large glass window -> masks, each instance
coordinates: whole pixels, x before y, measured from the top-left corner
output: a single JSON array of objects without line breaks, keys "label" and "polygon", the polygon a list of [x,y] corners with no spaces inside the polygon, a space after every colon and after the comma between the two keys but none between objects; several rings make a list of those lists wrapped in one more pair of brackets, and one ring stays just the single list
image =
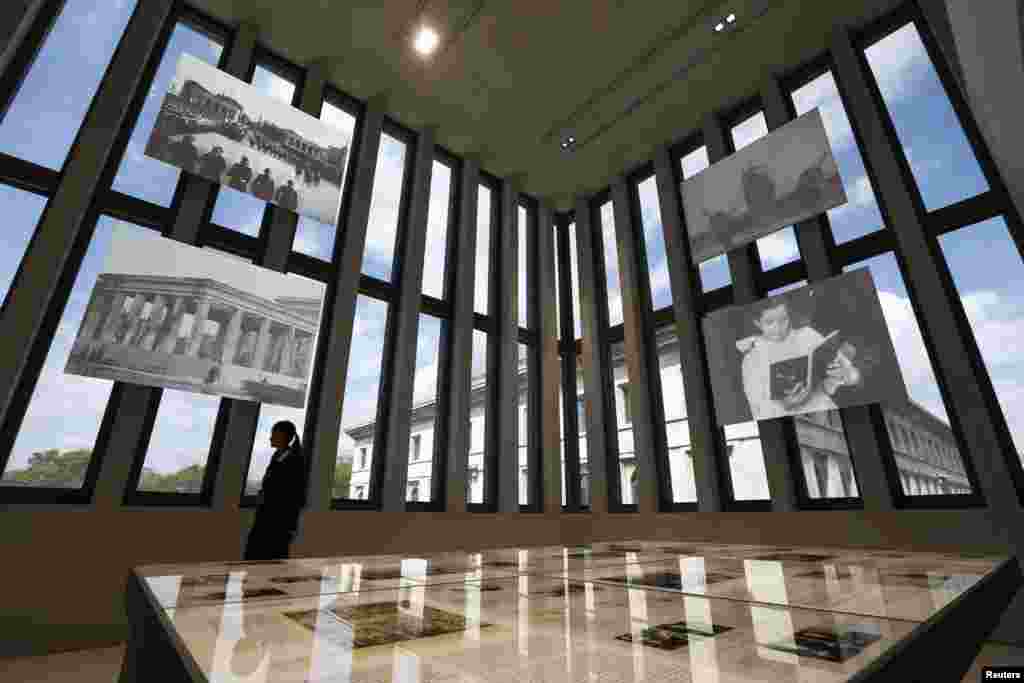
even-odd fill
[{"label": "large glass window", "polygon": [[531,359],[529,348],[523,344],[518,344],[517,378],[518,387],[517,406],[517,437],[519,500],[519,505],[528,505],[532,502],[530,488],[528,484],[530,467],[529,458],[532,431],[530,427],[530,407],[531,391],[535,390],[530,380]]},{"label": "large glass window", "polygon": [[948,233],[939,238],[940,246],[954,280],[980,352],[983,358],[1012,436],[1019,458],[1024,466],[1024,353],[1017,342],[1024,337],[1024,296],[1020,285],[1024,280],[1024,266],[1003,218],[999,217]]},{"label": "large glass window", "polygon": [[[887,423],[909,435],[901,449],[897,442],[892,443],[904,495],[923,495],[957,493],[969,493],[971,488],[959,451],[958,443],[950,426],[946,410],[915,314],[894,255],[887,253],[847,267],[846,271],[866,266],[871,270],[910,400],[904,404],[887,403],[883,406]],[[947,461],[940,460],[926,449],[925,444],[928,439],[937,443],[951,456]]]},{"label": "large glass window", "polygon": [[138,491],[182,493],[200,493],[220,402],[219,398],[195,393],[165,389],[162,393],[159,408],[137,487]]},{"label": "large glass window", "polygon": [[726,448],[734,500],[741,501],[770,499],[765,462],[757,422],[753,421],[725,426]]},{"label": "large glass window", "polygon": [[556,225],[553,230],[552,243],[554,246],[555,252],[553,256],[554,270],[554,278],[555,310],[556,314],[555,318],[556,336],[560,341],[562,337],[561,320],[561,284],[560,280],[561,260],[559,250],[559,234],[560,228]]},{"label": "large glass window", "polygon": [[406,161],[407,145],[384,132],[381,136],[375,173],[362,268],[364,274],[390,282],[393,274],[394,256],[400,216]]},{"label": "large glass window", "polygon": [[484,490],[486,456],[487,448],[486,431],[490,390],[487,371],[488,365],[488,334],[474,329],[472,344],[472,382],[470,418],[470,433],[467,472],[467,503],[485,503]]},{"label": "large glass window", "polygon": [[475,278],[474,311],[484,315],[489,313],[489,291],[490,262],[492,227],[492,191],[484,185],[480,185],[478,195],[476,251],[475,256]]},{"label": "large glass window", "polygon": [[678,338],[672,325],[657,329],[655,337],[663,405],[673,503],[697,502],[691,441],[687,416],[684,379],[682,371]]},{"label": "large glass window", "polygon": [[444,298],[444,284],[447,260],[447,246],[452,183],[452,172],[450,167],[438,161],[433,161],[424,261],[422,293],[440,299]]},{"label": "large glass window", "polygon": [[136,124],[113,184],[113,189],[164,206],[170,205],[180,173],[178,168],[145,155],[145,151],[163,102],[175,76],[179,59],[183,54],[187,54],[214,66],[218,65],[223,49],[223,42],[180,22],[174,30],[167,48],[164,53]]},{"label": "large glass window", "polygon": [[623,312],[615,225],[613,203],[609,201],[600,206],[599,213],[606,279],[608,314],[608,321],[610,326],[615,326],[623,322]]},{"label": "large glass window", "polygon": [[0,210],[6,217],[3,230],[0,234],[0,305],[4,301],[46,204],[46,198],[5,185],[0,185]]},{"label": "large glass window", "polygon": [[113,383],[108,381],[63,373],[73,344],[86,313],[86,308],[98,275],[102,269],[110,246],[115,219],[101,217],[80,268],[46,358],[3,475],[4,481],[15,481],[27,486],[81,488]]},{"label": "large glass window", "polygon": [[517,257],[518,261],[517,268],[518,302],[518,325],[523,328],[528,328],[528,275],[529,261],[528,256],[529,252],[527,214],[525,207],[517,206],[518,240]]},{"label": "large glass window", "polygon": [[651,176],[637,185],[649,277],[650,294],[652,305],[655,310],[672,306],[672,295],[661,216],[655,177]]},{"label": "large glass window", "polygon": [[55,170],[61,168],[136,4],[135,0],[76,0],[65,4],[0,126],[0,151]]},{"label": "large glass window", "polygon": [[[251,194],[241,192],[226,185],[220,185],[211,220],[217,224],[253,236],[258,236],[264,211],[267,203]],[[251,82],[256,91],[279,100],[288,104],[292,103],[296,87],[294,80],[264,66],[257,65]],[[271,169],[271,175],[276,186],[288,179],[280,176],[277,169]],[[264,170],[258,167],[253,169],[256,174],[260,173]]]},{"label": "large glass window", "polygon": [[615,416],[608,416],[615,419],[618,443],[621,502],[625,504],[637,504],[636,489],[639,474],[634,444],[634,435],[629,404],[630,380],[624,354],[624,342],[618,342],[611,345],[611,359],[614,388]]},{"label": "large glass window", "polygon": [[[698,264],[702,290],[706,292],[722,287],[727,286],[731,283],[731,276],[728,268],[727,257],[723,254]],[[710,166],[706,145],[702,146],[683,156],[681,160],[681,176],[684,180],[697,174]]]},{"label": "large glass window", "polygon": [[908,160],[927,210],[934,210],[981,193],[988,189],[988,185],[917,29],[913,23],[909,23],[866,48],[865,54]]},{"label": "large glass window", "polygon": [[438,405],[438,388],[440,345],[444,323],[441,319],[421,313],[419,320],[413,393],[412,412],[410,422],[411,439],[407,475],[407,482],[412,485],[415,481],[418,488],[417,499],[421,501],[430,500],[431,484],[433,473],[433,448],[435,441],[436,422],[439,416]]},{"label": "large glass window", "polygon": [[[762,269],[766,271],[774,267],[799,259],[799,253],[794,229],[790,226],[757,240]],[[735,150],[738,151],[768,134],[768,128],[763,112],[759,112],[732,127],[731,134]]]},{"label": "large glass window", "polygon": [[586,402],[586,388],[581,355],[568,356],[575,365],[576,373],[576,390],[575,407],[577,414],[577,425],[578,433],[577,437],[579,470],[580,479],[579,499],[581,507],[590,507],[590,489],[588,435],[590,424],[585,406]]},{"label": "large glass window", "polygon": [[[332,224],[326,224],[305,216],[299,215],[293,250],[311,256],[331,262],[337,229],[337,220]],[[320,120],[332,127],[343,131],[351,141],[354,135],[355,116],[326,100],[322,104]],[[339,194],[344,193],[351,151],[350,147],[342,150],[330,149],[328,153],[341,155],[341,182],[338,190]]]},{"label": "large glass window", "polygon": [[332,493],[333,498],[354,498],[353,491],[362,491],[361,499],[369,496],[374,450],[374,440],[389,306],[385,302],[363,295],[358,295],[349,359],[335,477]]},{"label": "large glass window", "polygon": [[867,175],[859,149],[832,73],[828,71],[792,92],[792,100],[798,116],[814,109],[819,108],[832,151],[841,175],[848,200],[845,204],[827,211],[835,243],[842,243],[880,229],[884,226],[871,183]]},{"label": "large glass window", "polygon": [[570,277],[570,293],[572,301],[572,311],[573,317],[574,335],[576,339],[582,339],[582,327],[580,301],[580,285],[576,229],[576,225],[573,221],[568,227],[569,247]]}]

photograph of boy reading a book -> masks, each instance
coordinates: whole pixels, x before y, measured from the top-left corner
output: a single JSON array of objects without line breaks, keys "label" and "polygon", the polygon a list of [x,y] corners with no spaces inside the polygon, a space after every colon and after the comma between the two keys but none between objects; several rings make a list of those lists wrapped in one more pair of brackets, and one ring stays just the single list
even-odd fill
[{"label": "photograph of boy reading a book", "polygon": [[761,420],[885,401],[906,401],[906,391],[870,271],[863,269],[747,305],[726,308],[708,315],[704,324],[718,423],[732,424],[752,419]]}]

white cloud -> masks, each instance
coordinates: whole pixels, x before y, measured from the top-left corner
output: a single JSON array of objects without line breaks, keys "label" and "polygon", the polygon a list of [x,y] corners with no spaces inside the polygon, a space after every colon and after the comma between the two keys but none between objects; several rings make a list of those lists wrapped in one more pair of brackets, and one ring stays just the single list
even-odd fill
[{"label": "white cloud", "polygon": [[890,105],[899,100],[914,96],[916,92],[915,84],[931,65],[920,38],[913,24],[909,24],[869,48],[866,52],[869,64],[874,73],[880,89]]},{"label": "white cloud", "polygon": [[787,229],[784,229],[757,240],[758,250],[763,261],[770,266],[780,265],[799,257],[798,247],[792,232]]}]

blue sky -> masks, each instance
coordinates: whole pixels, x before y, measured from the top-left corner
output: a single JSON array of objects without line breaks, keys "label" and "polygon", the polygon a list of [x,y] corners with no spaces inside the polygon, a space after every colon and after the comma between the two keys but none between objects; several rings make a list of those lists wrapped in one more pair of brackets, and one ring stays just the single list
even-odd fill
[{"label": "blue sky", "polygon": [[[70,0],[0,128],[0,150],[58,171],[135,3],[130,0]],[[870,49],[868,55],[927,206],[930,211],[981,192],[987,187],[914,29],[903,29]],[[945,236],[940,242],[1017,443],[1024,437],[1024,363],[1019,343],[1024,307],[1021,297],[1022,264],[1000,218]],[[21,467],[35,449],[90,447],[94,442],[111,383],[63,375],[63,366],[90,291],[107,252],[113,220],[103,218],[88,251],[15,446],[11,467]],[[216,65],[222,48],[189,28],[176,28],[114,183],[115,189],[164,206],[169,205],[178,177],[178,170],[144,156],[142,150],[182,52]],[[831,77],[826,74],[795,94],[798,113],[820,106],[850,202],[829,212],[837,242],[843,242],[881,227],[881,217]],[[870,262],[911,397],[941,417],[944,410],[899,271],[891,254]],[[168,391],[164,394],[146,465],[167,472],[206,458],[218,403],[217,399]],[[406,145],[385,135],[381,142],[363,272],[390,280]],[[388,306],[360,296],[343,422],[348,425],[373,417]],[[44,205],[44,199],[9,187],[0,187],[0,208],[8,218],[0,242],[0,294],[4,296]],[[444,245],[451,177],[445,166],[434,165],[423,290],[440,297],[444,270]],[[655,307],[667,306],[671,300],[654,183],[641,187],[641,205]],[[215,222],[254,236],[257,232],[265,203],[222,187],[214,213]],[[416,395],[426,395],[436,372],[438,323],[425,319],[417,357]],[[333,248],[333,228],[302,218],[295,249],[328,260]],[[759,241],[764,267],[769,268],[797,258],[792,232],[782,231]],[[260,473],[270,452],[265,443],[270,423],[286,417],[302,425],[302,411],[263,408],[254,454],[254,469]],[[257,69],[253,84],[263,93],[290,103],[295,86],[264,69]],[[704,288],[711,289],[729,282],[723,258],[701,265]],[[621,321],[621,302],[617,303],[617,259],[612,242],[608,246],[608,274],[612,284],[612,323]],[[756,117],[733,132],[738,148],[765,133],[763,120]],[[343,111],[325,105],[321,118],[351,134],[355,122]],[[480,279],[487,265],[478,263],[477,310],[483,312],[486,290]],[[696,172],[706,161],[697,154],[683,163],[686,176]],[[481,190],[480,219],[487,215],[487,191]],[[478,251],[487,246],[478,233]]]}]

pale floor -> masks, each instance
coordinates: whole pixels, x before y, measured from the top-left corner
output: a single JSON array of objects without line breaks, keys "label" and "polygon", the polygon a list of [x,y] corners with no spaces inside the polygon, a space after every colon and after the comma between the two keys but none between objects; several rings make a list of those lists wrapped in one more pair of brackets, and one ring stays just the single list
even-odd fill
[{"label": "pale floor", "polygon": [[[635,541],[566,548],[499,549],[473,553],[443,553],[415,558],[393,556],[304,559],[284,563],[216,564],[140,568],[154,595],[211,681],[386,681],[390,683],[522,681],[709,681],[731,683],[744,680],[817,682],[844,680],[966,589],[1000,559],[916,553],[857,551],[839,548],[779,548]],[[0,661],[0,682],[116,682],[125,646]],[[843,632],[842,663],[792,652],[799,630]],[[984,664],[1024,665],[1024,649],[988,642],[963,681],[979,681]],[[680,623],[701,635],[678,636]]]}]

